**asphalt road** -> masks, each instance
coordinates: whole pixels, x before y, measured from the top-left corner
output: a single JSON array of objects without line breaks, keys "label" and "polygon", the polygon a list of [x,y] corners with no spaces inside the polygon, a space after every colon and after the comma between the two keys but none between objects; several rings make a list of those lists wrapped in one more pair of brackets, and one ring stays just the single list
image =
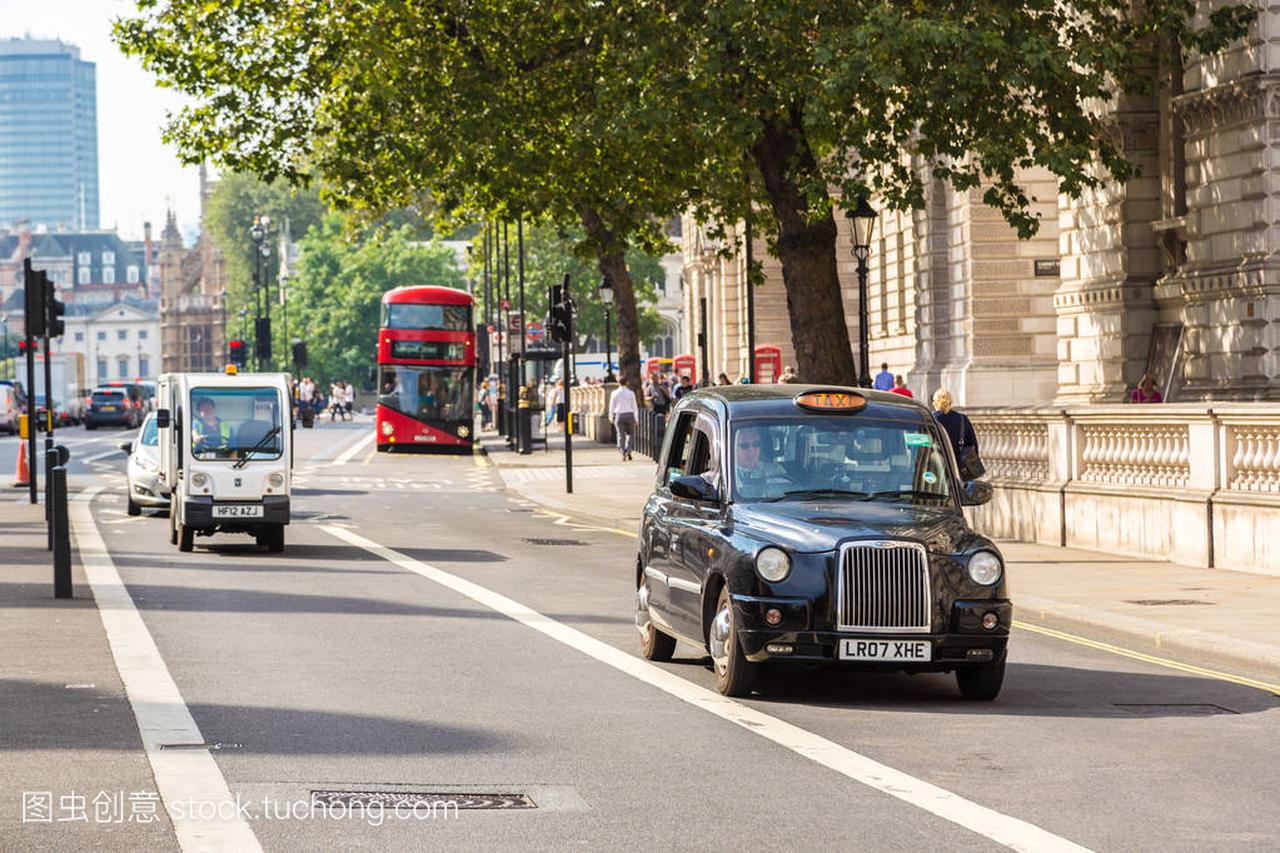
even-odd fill
[{"label": "asphalt road", "polygon": [[[681,645],[676,662],[655,667],[640,662],[633,614],[634,538],[564,519],[505,493],[495,472],[472,458],[382,455],[357,445],[369,424],[325,424],[298,432],[294,520],[282,555],[259,552],[247,536],[198,537],[194,554],[178,554],[163,515],[125,516],[119,431],[67,431],[74,487],[98,488],[91,514],[112,561],[205,742],[227,745],[210,753],[230,793],[257,802],[307,800],[316,789],[526,794],[534,808],[465,810],[425,819],[268,818],[256,813],[248,823],[264,850],[442,847],[451,849],[914,850],[1020,849],[1171,850],[1280,848],[1275,792],[1280,776],[1280,698],[1259,690],[1170,670],[1026,631],[1015,631],[1004,692],[994,704],[961,700],[951,676],[859,675],[817,670],[771,676],[751,700],[717,700],[702,652]],[[12,471],[14,440],[0,438],[0,465]]]}]

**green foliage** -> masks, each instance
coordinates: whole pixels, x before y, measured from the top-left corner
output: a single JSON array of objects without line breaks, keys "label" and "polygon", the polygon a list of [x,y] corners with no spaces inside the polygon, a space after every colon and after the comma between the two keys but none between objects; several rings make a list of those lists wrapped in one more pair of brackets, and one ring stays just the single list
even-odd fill
[{"label": "green foliage", "polygon": [[411,224],[373,234],[372,229],[352,236],[350,224],[340,215],[330,213],[300,241],[299,271],[290,282],[288,304],[290,335],[308,342],[308,366],[300,372],[314,377],[319,383],[341,378],[364,387],[369,370],[376,362],[376,335],[380,319],[380,298],[384,292],[397,286],[430,284],[463,288],[464,281],[451,248],[436,242],[422,244],[414,242],[415,234]]}]

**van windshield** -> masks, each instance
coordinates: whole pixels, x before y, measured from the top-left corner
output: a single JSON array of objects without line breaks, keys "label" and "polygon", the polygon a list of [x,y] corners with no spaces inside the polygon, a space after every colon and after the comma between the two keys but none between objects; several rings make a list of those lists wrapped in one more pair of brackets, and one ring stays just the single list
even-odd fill
[{"label": "van windshield", "polygon": [[249,458],[253,460],[275,459],[281,456],[283,448],[280,396],[277,389],[267,387],[251,388],[228,388],[196,387],[191,390],[191,447],[194,458],[204,460]]}]

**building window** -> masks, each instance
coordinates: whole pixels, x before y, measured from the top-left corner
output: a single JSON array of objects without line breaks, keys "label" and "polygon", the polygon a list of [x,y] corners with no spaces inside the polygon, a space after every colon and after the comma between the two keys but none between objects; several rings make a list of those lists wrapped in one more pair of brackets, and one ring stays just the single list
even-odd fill
[{"label": "building window", "polygon": [[137,335],[140,340],[144,340],[148,339],[148,330],[144,329],[139,329]]},{"label": "building window", "polygon": [[127,340],[127,329],[118,329],[117,332],[117,340],[122,341]]},{"label": "building window", "polygon": [[138,283],[140,279],[139,276],[139,267],[136,265],[129,265],[126,269],[126,279],[128,283]]},{"label": "building window", "polygon": [[118,379],[125,379],[129,378],[129,373],[128,368],[129,364],[127,356],[120,356],[117,361],[118,373]]},{"label": "building window", "polygon": [[114,266],[115,262],[115,253],[112,251],[102,251],[102,262],[104,266]]},{"label": "building window", "polygon": [[96,337],[97,341],[106,341],[106,332],[101,330],[96,333]]},{"label": "building window", "polygon": [[77,342],[82,342],[84,339],[84,332],[80,331],[76,331],[73,339]]},{"label": "building window", "polygon": [[97,362],[97,380],[100,382],[105,381],[108,377],[108,363],[106,357],[98,357]]},{"label": "building window", "polygon": [[79,252],[77,255],[77,264],[82,267],[88,267],[91,263],[91,252]]},{"label": "building window", "polygon": [[102,273],[102,279],[104,284],[115,284],[115,270],[113,266],[104,266]]},{"label": "building window", "polygon": [[89,284],[91,276],[91,269],[87,266],[80,266],[77,271],[77,284]]},{"label": "building window", "polygon": [[138,372],[140,376],[145,378],[150,375],[149,364],[149,358],[145,356],[139,356],[139,368]]}]

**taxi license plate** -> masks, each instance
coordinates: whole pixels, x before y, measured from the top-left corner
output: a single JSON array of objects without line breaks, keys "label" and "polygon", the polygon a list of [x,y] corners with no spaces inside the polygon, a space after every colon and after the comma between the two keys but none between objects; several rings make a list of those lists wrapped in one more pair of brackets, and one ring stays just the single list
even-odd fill
[{"label": "taxi license plate", "polygon": [[842,660],[904,662],[927,662],[931,660],[931,642],[924,640],[886,640],[864,639],[842,639],[839,644],[838,658]]},{"label": "taxi license plate", "polygon": [[263,516],[263,507],[260,505],[242,505],[231,504],[227,505],[215,505],[212,509],[212,515],[216,518],[257,518]]}]

